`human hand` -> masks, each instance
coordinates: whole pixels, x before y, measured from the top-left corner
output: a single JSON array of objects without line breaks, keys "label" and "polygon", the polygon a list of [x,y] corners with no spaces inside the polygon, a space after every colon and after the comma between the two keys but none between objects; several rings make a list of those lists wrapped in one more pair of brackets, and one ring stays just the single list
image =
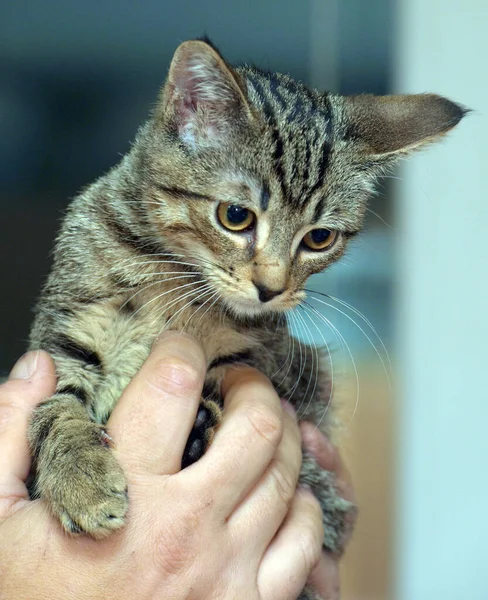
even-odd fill
[{"label": "human hand", "polygon": [[126,528],[103,540],[66,536],[41,500],[29,501],[24,483],[30,467],[26,438],[28,416],[35,404],[55,391],[54,365],[47,354],[40,352],[28,355],[36,369],[29,373],[17,365],[8,382],[0,388],[0,596],[15,600],[58,600],[71,597],[83,600],[211,599],[216,598],[279,600],[296,598],[319,558],[323,532],[319,504],[308,490],[295,491],[301,461],[300,434],[294,418],[282,410],[277,396],[267,379],[250,368],[232,370],[222,385],[226,404],[223,421],[209,450],[199,462],[179,472],[182,454],[196,415],[205,372],[203,350],[188,336],[167,332],[155,346],[148,359],[123,394],[107,424],[116,453],[129,481],[130,506]]},{"label": "human hand", "polygon": [[[301,422],[300,427],[304,447],[316,460],[320,467],[335,474],[337,489],[340,496],[354,504],[356,500],[351,478],[349,473],[337,449],[317,428],[312,422]],[[317,592],[323,600],[340,600],[340,580],[339,557],[327,552],[323,551],[319,562],[310,575],[308,585]],[[347,516],[349,520],[346,532],[347,539],[345,543],[349,540],[356,521],[356,512],[350,511]]]}]

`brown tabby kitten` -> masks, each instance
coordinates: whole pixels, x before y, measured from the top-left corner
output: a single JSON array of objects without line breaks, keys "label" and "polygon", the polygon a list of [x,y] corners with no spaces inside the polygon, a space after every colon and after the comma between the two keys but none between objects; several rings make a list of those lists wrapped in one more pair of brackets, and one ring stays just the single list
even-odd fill
[{"label": "brown tabby kitten", "polygon": [[[462,107],[436,95],[343,97],[308,89],[284,74],[263,72],[253,67],[231,68],[211,45],[203,41],[189,41],[177,49],[153,116],[140,130],[131,151],[111,171],[81,193],[70,206],[56,244],[54,265],[39,302],[30,347],[47,349],[55,359],[58,375],[57,393],[35,410],[30,427],[30,442],[36,466],[36,489],[68,531],[101,537],[122,526],[128,505],[126,480],[107,443],[104,426],[122,391],[143,363],[156,336],[166,328],[184,330],[200,340],[205,349],[209,367],[201,405],[183,460],[184,466],[200,458],[220,417],[219,384],[226,366],[238,362],[253,365],[268,375],[282,396],[298,385],[290,400],[300,406],[301,418],[316,420],[328,432],[329,377],[324,365],[311,399],[310,368],[289,363],[290,339],[282,313],[304,301],[307,277],[326,268],[343,254],[349,239],[361,229],[367,197],[377,176],[400,156],[440,137],[458,123],[465,113]],[[301,481],[312,486],[324,509],[325,547],[340,553],[345,520],[350,505],[336,496],[332,474],[321,472],[310,457],[304,457]],[[295,351],[311,357],[311,348],[294,340]]]}]

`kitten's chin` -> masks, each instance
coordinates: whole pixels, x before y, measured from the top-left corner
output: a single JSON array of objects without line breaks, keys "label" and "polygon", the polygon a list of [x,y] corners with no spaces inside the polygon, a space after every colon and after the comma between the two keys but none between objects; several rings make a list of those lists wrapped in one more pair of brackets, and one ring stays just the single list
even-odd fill
[{"label": "kitten's chin", "polygon": [[232,298],[225,301],[226,305],[235,316],[242,318],[254,318],[265,315],[268,315],[272,313],[283,313],[291,308],[280,303],[262,303],[255,300],[243,298]]},{"label": "kitten's chin", "polygon": [[225,303],[232,313],[239,317],[248,317],[252,318],[273,312],[281,312],[279,309],[250,299],[233,298],[225,300]]}]

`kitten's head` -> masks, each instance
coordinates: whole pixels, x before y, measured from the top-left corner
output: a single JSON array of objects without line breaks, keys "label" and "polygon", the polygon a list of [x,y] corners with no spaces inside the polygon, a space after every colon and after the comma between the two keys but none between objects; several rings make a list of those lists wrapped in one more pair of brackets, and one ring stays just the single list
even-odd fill
[{"label": "kitten's head", "polygon": [[211,45],[201,40],[182,43],[175,53],[161,97],[152,119],[136,144],[143,165],[145,197],[153,225],[158,229],[168,248],[198,264],[207,281],[226,305],[239,315],[255,315],[268,311],[282,311],[296,306],[304,297],[303,287],[309,275],[323,270],[342,255],[349,239],[361,229],[367,198],[378,175],[400,156],[439,138],[458,123],[466,111],[458,105],[434,94],[377,97],[369,95],[345,97],[310,90],[283,74],[263,72],[251,67],[231,68]]}]

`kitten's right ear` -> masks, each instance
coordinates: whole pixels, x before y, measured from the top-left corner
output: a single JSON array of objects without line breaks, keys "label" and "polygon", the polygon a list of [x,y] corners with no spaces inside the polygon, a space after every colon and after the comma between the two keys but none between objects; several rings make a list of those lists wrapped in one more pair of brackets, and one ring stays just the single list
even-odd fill
[{"label": "kitten's right ear", "polygon": [[216,50],[206,41],[195,40],[182,43],[177,49],[173,58],[166,83],[162,91],[162,95],[157,113],[166,123],[173,127],[184,144],[195,151],[199,148],[215,146],[221,143],[222,139],[240,122],[251,116],[248,103],[235,75]]}]

